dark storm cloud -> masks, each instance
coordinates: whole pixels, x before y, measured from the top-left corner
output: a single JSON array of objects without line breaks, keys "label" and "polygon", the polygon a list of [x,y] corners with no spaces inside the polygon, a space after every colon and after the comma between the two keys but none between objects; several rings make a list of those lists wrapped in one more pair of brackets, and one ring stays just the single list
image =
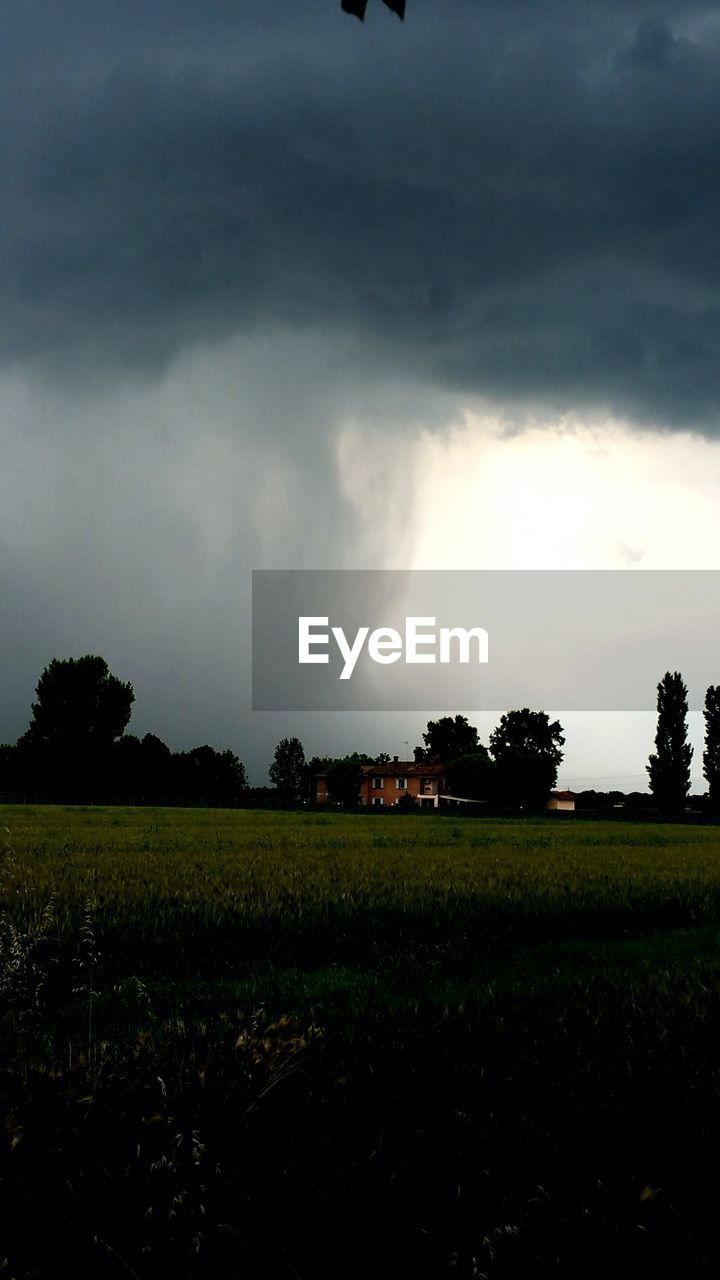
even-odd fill
[{"label": "dark storm cloud", "polygon": [[263,334],[280,326],[346,334],[356,364],[494,397],[542,399],[560,406],[601,405],[640,419],[717,428],[720,387],[720,21],[706,5],[674,3],[474,3],[469,0],[412,0],[403,26],[380,5],[370,6],[364,27],[341,13],[336,0],[134,3],[25,1],[4,5],[2,69],[2,254],[4,293],[0,338],[6,363],[31,361],[72,378],[150,374],[182,349],[242,332]]}]

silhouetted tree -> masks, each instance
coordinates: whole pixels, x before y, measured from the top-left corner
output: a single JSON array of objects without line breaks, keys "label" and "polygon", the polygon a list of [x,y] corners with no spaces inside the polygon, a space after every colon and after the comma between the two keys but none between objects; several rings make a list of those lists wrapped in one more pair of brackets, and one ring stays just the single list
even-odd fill
[{"label": "silhouetted tree", "polygon": [[339,804],[345,808],[357,808],[360,787],[362,779],[362,763],[370,763],[366,757],[354,753],[353,755],[333,760],[327,771],[327,788],[330,801]]},{"label": "silhouetted tree", "polygon": [[138,801],[142,796],[141,788],[142,770],[142,743],[138,737],[131,734],[122,736],[113,746],[109,772],[110,788],[113,798],[125,801],[131,800]]},{"label": "silhouetted tree", "polygon": [[306,763],[306,769],[311,772],[313,777],[320,773],[325,773],[333,761],[333,757],[321,756],[312,756]]},{"label": "silhouetted tree", "polygon": [[77,659],[53,659],[43,671],[37,684],[30,725],[17,744],[18,773],[24,790],[44,792],[52,799],[92,799],[105,792],[111,784],[112,756],[114,746],[129,721],[134,697],[132,686],[111,674],[105,660],[97,655],[86,655]]},{"label": "silhouetted tree", "polygon": [[221,752],[207,745],[203,745],[186,752],[174,753],[172,760],[172,771],[175,794],[177,798],[190,804],[233,806],[240,801],[247,786],[247,778],[244,766],[229,749]]},{"label": "silhouetted tree", "polygon": [[103,658],[89,654],[79,659],[53,660],[39,677],[30,726],[14,748],[0,748],[0,791],[46,797],[59,801],[94,800],[139,803],[182,803],[232,806],[246,801],[247,778],[244,766],[232,751],[219,751],[207,745],[176,753],[151,732],[139,740],[135,735],[123,735],[134,698],[132,686],[111,675]]},{"label": "silhouetted tree", "polygon": [[647,793],[634,791],[627,794],[626,798],[628,806],[634,808],[647,809],[653,806],[654,801],[652,795]]},{"label": "silhouetted tree", "polygon": [[143,738],[141,744],[142,750],[140,760],[141,777],[140,788],[142,796],[158,801],[165,798],[172,799],[172,752],[165,742],[152,733],[147,733]]},{"label": "silhouetted tree", "polygon": [[149,733],[140,740],[133,735],[123,735],[113,746],[110,769],[112,794],[119,799],[136,803],[157,803],[163,801],[171,802],[174,798],[172,772],[172,753],[167,745],[154,735]]},{"label": "silhouetted tree", "polygon": [[41,674],[36,690],[37,701],[32,706],[32,718],[24,740],[34,743],[42,743],[72,751],[78,748],[104,749],[120,737],[130,718],[134,694],[132,685],[121,681],[111,673],[105,660],[97,655],[87,655],[77,659],[53,659]]},{"label": "silhouetted tree", "polygon": [[666,672],[657,687],[657,704],[658,716],[655,740],[656,751],[650,755],[647,767],[650,788],[660,810],[667,814],[679,813],[684,806],[690,785],[690,767],[693,750],[687,739],[687,690],[679,672]]},{"label": "silhouetted tree", "polygon": [[446,770],[446,782],[448,791],[455,796],[475,800],[489,801],[495,798],[497,790],[497,767],[484,746],[479,743],[477,749],[456,759],[449,764]]},{"label": "silhouetted tree", "polygon": [[283,738],[276,746],[273,760],[269,768],[270,780],[287,803],[294,803],[303,792],[305,776],[305,756],[302,742],[296,737],[291,738]]},{"label": "silhouetted tree", "polygon": [[445,763],[456,760],[462,756],[473,753],[481,749],[476,728],[468,723],[468,719],[460,714],[453,717],[447,716],[435,721],[429,721],[426,730],[422,735],[425,747],[415,749],[415,762],[435,760]]},{"label": "silhouetted tree", "polygon": [[717,812],[720,808],[720,686],[710,686],[706,692],[704,712],[705,726],[705,747],[703,755],[703,773],[708,785],[708,799],[711,810]]},{"label": "silhouetted tree", "polygon": [[497,767],[500,794],[506,803],[532,809],[543,807],[556,782],[558,769],[563,757],[562,747],[565,741],[560,723],[550,721],[546,713],[523,708],[504,714],[490,737],[490,748]]}]

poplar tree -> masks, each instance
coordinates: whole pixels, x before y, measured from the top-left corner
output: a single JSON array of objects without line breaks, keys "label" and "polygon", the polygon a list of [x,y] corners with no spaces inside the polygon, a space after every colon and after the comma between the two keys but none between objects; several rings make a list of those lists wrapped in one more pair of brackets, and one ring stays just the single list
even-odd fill
[{"label": "poplar tree", "polygon": [[703,773],[708,785],[708,796],[711,808],[717,811],[720,807],[720,686],[710,686],[706,692],[704,712],[705,726],[705,749],[703,755]]},{"label": "poplar tree", "polygon": [[687,689],[678,671],[671,673],[667,671],[657,686],[657,704],[658,716],[655,740],[656,751],[650,755],[647,767],[651,791],[660,810],[665,813],[672,814],[680,812],[684,806],[690,785],[690,767],[693,750],[687,739]]}]

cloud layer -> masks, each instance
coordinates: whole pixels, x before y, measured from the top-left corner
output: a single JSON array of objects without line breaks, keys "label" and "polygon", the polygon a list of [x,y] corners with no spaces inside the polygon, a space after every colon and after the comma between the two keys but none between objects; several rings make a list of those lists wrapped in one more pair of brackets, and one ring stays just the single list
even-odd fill
[{"label": "cloud layer", "polygon": [[494,397],[531,398],[559,406],[597,405],[636,419],[716,430],[719,382],[720,20],[710,6],[676,3],[552,3],[414,0],[404,26],[379,6],[361,28],[329,0],[268,5],[260,0],[115,4],[24,2],[6,5],[2,78],[4,185],[1,244],[5,287],[0,346],[5,362],[33,360],[68,377],[84,377],[91,361],[98,377],[151,374],[180,350],[228,336],[283,327],[345,333],[359,364]]}]

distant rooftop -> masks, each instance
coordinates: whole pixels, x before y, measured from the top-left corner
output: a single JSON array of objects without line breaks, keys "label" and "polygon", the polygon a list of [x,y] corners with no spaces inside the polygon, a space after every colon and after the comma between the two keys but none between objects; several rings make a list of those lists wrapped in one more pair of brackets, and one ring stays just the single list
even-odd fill
[{"label": "distant rooftop", "polygon": [[[445,772],[446,765],[436,762],[421,762],[396,760],[379,764],[365,764],[359,767],[365,776],[400,777],[440,777]],[[315,776],[324,777],[328,774],[326,769]]]},{"label": "distant rooftop", "polygon": [[367,775],[380,776],[439,776],[444,772],[445,766],[441,763],[406,761],[397,760],[381,764],[362,765],[362,772]]}]

